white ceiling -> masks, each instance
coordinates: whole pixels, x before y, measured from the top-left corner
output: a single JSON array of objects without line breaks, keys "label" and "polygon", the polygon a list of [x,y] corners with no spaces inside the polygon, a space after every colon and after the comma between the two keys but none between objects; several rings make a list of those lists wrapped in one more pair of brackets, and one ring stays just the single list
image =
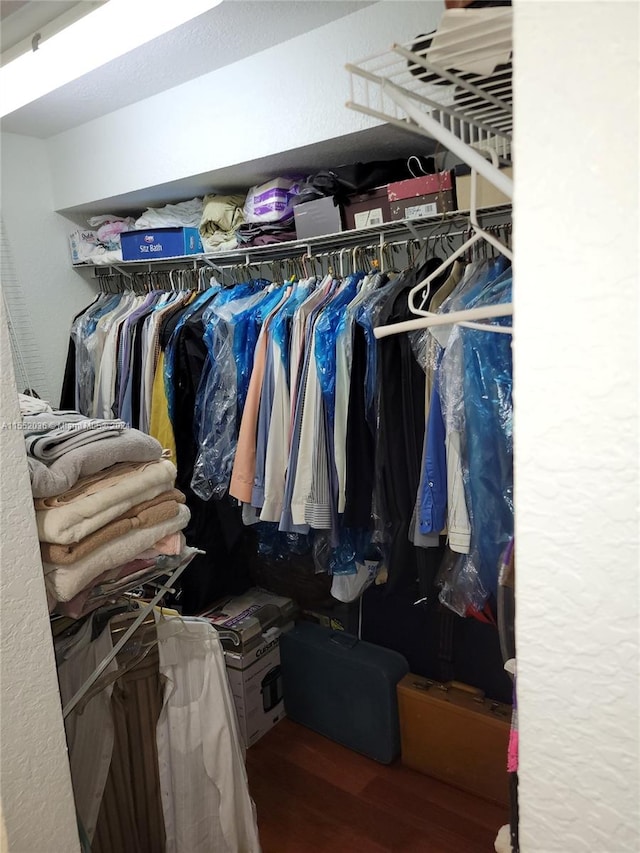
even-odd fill
[{"label": "white ceiling", "polygon": [[[221,5],[116,60],[12,113],[2,119],[2,131],[46,138],[176,86],[295,37],[372,4],[373,0],[358,2],[335,0],[224,0]],[[3,28],[15,17],[23,16],[29,11],[44,13],[55,4],[62,9],[70,5],[63,0],[30,1],[2,0]]]}]

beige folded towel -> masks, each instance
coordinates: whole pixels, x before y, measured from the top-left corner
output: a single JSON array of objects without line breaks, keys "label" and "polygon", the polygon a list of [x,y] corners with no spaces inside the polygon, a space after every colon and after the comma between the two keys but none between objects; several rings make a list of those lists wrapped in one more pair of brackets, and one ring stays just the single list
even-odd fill
[{"label": "beige folded towel", "polygon": [[166,459],[145,464],[143,469],[131,473],[127,476],[119,478],[106,488],[99,490],[66,504],[36,511],[36,519],[40,541],[61,544],[77,543],[110,522],[118,518],[138,504],[154,498],[174,485],[176,470],[175,466]]},{"label": "beige folded towel", "polygon": [[164,537],[184,528],[189,523],[190,513],[187,505],[179,505],[177,515],[173,518],[150,527],[133,530],[114,540],[102,545],[86,556],[69,565],[61,565],[43,562],[47,590],[59,601],[68,601],[103,573],[132,560]]},{"label": "beige folded towel", "polygon": [[179,491],[174,489],[162,493],[155,498],[137,505],[123,515],[76,543],[65,545],[49,543],[41,543],[41,554],[44,562],[62,564],[72,564],[93,551],[100,546],[134,529],[149,527],[174,517],[178,512],[178,506],[185,502],[185,496]]}]

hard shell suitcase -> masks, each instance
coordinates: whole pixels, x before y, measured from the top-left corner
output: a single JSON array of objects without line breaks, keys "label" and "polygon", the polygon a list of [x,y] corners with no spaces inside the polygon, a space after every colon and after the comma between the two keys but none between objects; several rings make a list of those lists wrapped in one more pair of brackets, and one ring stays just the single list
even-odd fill
[{"label": "hard shell suitcase", "polygon": [[402,750],[402,763],[411,768],[485,798],[505,805],[509,805],[509,785],[507,769],[507,755],[512,709],[510,705],[485,699],[482,691],[457,682],[442,684],[409,673],[398,685],[398,695]]},{"label": "hard shell suitcase", "polygon": [[400,755],[400,735],[396,687],[401,678],[409,671],[406,659],[398,653],[363,641],[352,635],[334,631],[310,622],[300,622],[295,628],[281,636],[280,645],[285,711],[290,718],[343,745],[385,764],[393,762]]}]

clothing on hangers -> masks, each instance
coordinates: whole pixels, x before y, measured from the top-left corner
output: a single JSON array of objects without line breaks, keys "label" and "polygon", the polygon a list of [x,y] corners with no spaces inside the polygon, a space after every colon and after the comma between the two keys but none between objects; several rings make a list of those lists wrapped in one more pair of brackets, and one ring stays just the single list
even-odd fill
[{"label": "clothing on hangers", "polygon": [[[204,853],[215,851],[260,853],[255,815],[250,796],[219,636],[214,628],[204,620],[156,617],[156,625],[142,625],[104,671],[65,721],[77,811],[83,827],[96,850],[107,853],[129,850],[139,853]],[[73,638],[64,641],[64,651],[60,652],[59,678],[62,698],[65,704],[113,647],[112,632],[117,629],[119,616],[106,625],[94,640],[92,616]]]},{"label": "clothing on hangers", "polygon": [[[329,543],[331,571],[355,574],[368,555],[383,567],[390,591],[421,572],[421,548],[438,546],[442,533],[456,552],[469,551],[471,538],[465,433],[446,413],[440,386],[440,362],[452,329],[450,324],[394,340],[376,339],[376,330],[391,321],[409,319],[408,294],[425,299],[420,283],[428,280],[427,308],[440,314],[469,308],[504,266],[505,260],[447,264],[432,255],[418,267],[403,271],[390,280],[378,273],[295,280],[285,284],[256,279],[225,287],[217,285],[190,302],[165,301],[126,308],[134,328],[129,363],[137,362],[144,384],[123,371],[126,385],[142,397],[153,373],[151,409],[140,422],[161,431],[175,447],[179,489],[185,492],[191,515],[186,540],[208,552],[194,561],[182,584],[184,612],[198,612],[213,599],[241,588],[246,572],[235,556],[247,525],[253,527],[261,547],[310,548],[317,534]],[[136,336],[135,329],[147,329],[157,319],[158,354],[145,361],[155,349]],[[131,396],[132,416],[148,410]]]}]

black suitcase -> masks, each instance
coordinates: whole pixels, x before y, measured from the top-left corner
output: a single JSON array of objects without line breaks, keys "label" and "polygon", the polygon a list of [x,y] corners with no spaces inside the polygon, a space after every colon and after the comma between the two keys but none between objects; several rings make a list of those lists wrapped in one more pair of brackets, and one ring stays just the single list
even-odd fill
[{"label": "black suitcase", "polygon": [[332,630],[310,622],[300,622],[295,628],[280,637],[280,647],[285,712],[290,718],[343,745],[385,764],[393,762],[400,755],[400,736],[396,684],[410,671],[406,660],[400,653],[358,640],[355,636]]}]

